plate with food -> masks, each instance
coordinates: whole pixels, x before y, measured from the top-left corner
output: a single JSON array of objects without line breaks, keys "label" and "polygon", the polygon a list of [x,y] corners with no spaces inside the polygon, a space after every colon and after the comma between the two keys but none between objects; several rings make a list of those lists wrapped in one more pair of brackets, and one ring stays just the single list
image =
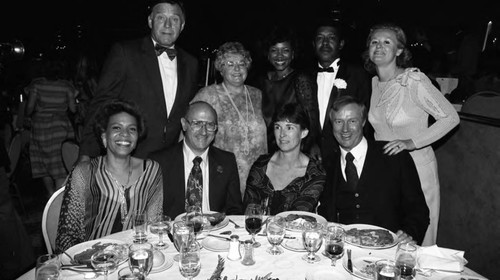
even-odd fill
[{"label": "plate with food", "polygon": [[392,247],[397,244],[397,238],[396,234],[384,228],[372,225],[364,224],[353,224],[349,225],[345,225],[344,227],[346,234],[345,242],[352,245],[363,248],[376,249],[383,249]]},{"label": "plate with food", "polygon": [[302,231],[304,223],[308,222],[313,223],[319,223],[326,224],[327,222],[325,218],[321,216],[314,213],[303,211],[286,211],[278,214],[275,216],[283,217],[286,222],[286,229],[292,231]]},{"label": "plate with food", "polygon": [[343,265],[346,270],[347,271],[353,275],[362,279],[370,280],[374,279],[375,269],[375,262],[381,259],[376,257],[366,256],[368,257],[362,257],[354,258],[352,261],[352,265],[353,269],[352,273],[347,267],[347,261],[343,261]]},{"label": "plate with food", "polygon": [[75,245],[67,250],[65,252],[73,258],[74,262],[73,263],[68,256],[64,254],[61,255],[61,264],[72,264],[76,265],[81,264],[82,266],[71,267],[72,270],[86,272],[93,271],[90,259],[92,255],[96,252],[100,250],[113,250],[117,252],[119,257],[118,266],[122,264],[127,261],[128,257],[128,245],[124,241],[112,239],[101,239],[95,240],[88,241]]},{"label": "plate with food", "polygon": [[291,251],[298,252],[306,252],[306,250],[304,247],[302,238],[296,238],[294,239],[285,239],[282,243],[281,245],[285,248]]},{"label": "plate with food", "polygon": [[[213,231],[214,230],[218,230],[223,228],[228,225],[229,221],[229,218],[223,213],[213,211],[210,211],[203,213],[203,223],[204,225],[203,230]],[[186,213],[182,213],[175,218],[175,221],[185,220]]]}]

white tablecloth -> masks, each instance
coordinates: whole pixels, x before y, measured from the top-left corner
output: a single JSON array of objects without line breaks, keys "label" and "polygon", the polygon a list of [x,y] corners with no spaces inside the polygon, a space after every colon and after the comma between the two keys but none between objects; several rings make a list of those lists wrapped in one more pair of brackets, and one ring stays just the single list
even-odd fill
[{"label": "white tablecloth", "polygon": [[[226,276],[231,279],[252,279],[256,276],[263,276],[272,271],[271,277],[281,279],[279,280],[294,279],[304,280],[307,273],[312,271],[325,270],[335,270],[345,276],[345,279],[359,279],[350,275],[346,270],[343,265],[347,257],[345,253],[342,260],[337,261],[335,268],[330,265],[331,261],[322,255],[323,247],[316,253],[321,257],[321,261],[314,264],[306,263],[302,258],[305,252],[296,252],[285,249],[283,254],[275,256],[269,254],[265,251],[270,246],[265,236],[257,236],[257,241],[263,243],[261,247],[254,249],[254,253],[256,264],[252,266],[243,266],[240,261],[231,261],[226,258],[227,252],[213,252],[202,248],[201,255],[202,268],[200,274],[194,279],[201,280],[209,279],[216,267],[218,259],[216,255],[220,255],[225,258],[225,268],[221,276]],[[352,258],[371,255],[378,256],[384,256],[390,259],[394,259],[396,247],[382,250],[373,250],[363,249],[346,244],[346,248],[353,249]],[[148,280],[183,279],[179,271],[177,262],[174,262],[173,266],[166,270],[158,273],[153,273],[148,276]],[[231,223],[222,229],[212,232],[216,234],[223,231],[231,230],[235,234],[239,235],[241,240],[245,240],[251,238],[244,228],[244,216],[228,216],[234,221],[243,227],[239,229],[235,229]],[[127,242],[132,242],[132,230],[130,230],[106,236],[106,239],[115,239]],[[63,279],[84,279],[84,274],[68,270],[63,270],[62,275]],[[425,279],[433,280],[441,279],[454,274],[436,272],[430,277],[425,277],[417,274],[416,280]],[[35,280],[34,268],[20,277],[19,280]],[[164,252],[168,257],[173,257],[177,252],[172,244],[168,240],[169,246]],[[118,277],[118,271],[127,266],[126,261],[113,273],[108,276],[108,280],[116,280]],[[462,274],[477,277],[476,279],[485,279],[470,269],[466,268]],[[157,240],[156,236],[149,234],[149,240],[153,242]],[[298,236],[299,233],[287,232],[287,235]]]}]

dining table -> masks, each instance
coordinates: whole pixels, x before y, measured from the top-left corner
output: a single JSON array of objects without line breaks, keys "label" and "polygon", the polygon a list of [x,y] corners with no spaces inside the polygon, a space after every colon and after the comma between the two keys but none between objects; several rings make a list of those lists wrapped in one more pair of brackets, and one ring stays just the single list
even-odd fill
[{"label": "dining table", "polygon": [[[301,258],[307,253],[301,250],[291,249],[282,242],[283,253],[278,255],[271,255],[265,251],[271,246],[264,235],[256,235],[256,241],[260,242],[261,246],[254,249],[255,264],[248,266],[242,264],[241,260],[227,260],[228,250],[210,250],[203,247],[200,252],[201,258],[201,269],[195,280],[209,280],[216,268],[220,257],[224,260],[224,268],[221,274],[222,278],[226,276],[228,280],[236,279],[243,280],[254,280],[267,275],[272,279],[287,280],[285,279],[315,280],[314,275],[335,275],[335,279],[364,279],[351,274],[347,269],[347,256],[346,252],[332,267],[332,261],[323,255],[324,243],[315,255],[320,256],[320,261],[310,264]],[[172,279],[184,279],[179,270],[179,264],[172,259],[178,252],[168,238],[164,237],[169,246],[161,251],[165,256],[168,266],[162,271],[149,273],[147,279],[151,280]],[[209,235],[226,236],[219,233],[230,231],[232,235],[238,235],[241,242],[252,238],[245,228],[245,215],[230,215],[226,217],[234,221],[212,231],[202,233],[201,238],[216,238]],[[416,274],[415,280],[461,279],[470,280],[482,280],[486,279],[478,273],[464,266],[462,273],[451,273],[440,271],[434,271],[429,275]],[[362,256],[370,256],[394,260],[397,246],[381,249],[372,249],[359,247],[346,243],[344,250],[352,249],[352,259]],[[63,269],[60,279],[74,280],[72,279],[103,279],[103,276],[97,273],[76,271],[69,269]],[[134,230],[125,230],[102,238],[105,239],[117,240],[127,243],[133,243]],[[285,242],[301,241],[302,235],[300,231],[287,231]],[[117,269],[108,275],[108,280],[116,280],[120,270],[127,269],[129,263],[123,262]],[[35,280],[35,274],[34,268],[17,278],[21,280]],[[148,233],[148,242],[154,243],[158,241],[158,236]],[[198,240],[203,245],[203,239]],[[242,257],[244,252],[242,246]],[[237,228],[236,224],[241,226]]]}]

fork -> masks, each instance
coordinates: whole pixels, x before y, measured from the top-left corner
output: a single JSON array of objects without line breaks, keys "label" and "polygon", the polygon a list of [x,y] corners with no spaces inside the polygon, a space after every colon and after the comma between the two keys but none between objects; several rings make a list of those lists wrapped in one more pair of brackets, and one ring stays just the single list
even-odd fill
[{"label": "fork", "polygon": [[234,223],[235,228],[243,228],[232,220],[230,218],[229,220],[233,225]]}]

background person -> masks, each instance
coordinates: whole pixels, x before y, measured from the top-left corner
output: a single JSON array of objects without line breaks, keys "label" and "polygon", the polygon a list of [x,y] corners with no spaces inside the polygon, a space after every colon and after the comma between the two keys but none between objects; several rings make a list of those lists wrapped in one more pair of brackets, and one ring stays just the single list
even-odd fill
[{"label": "background person", "polygon": [[[376,140],[389,141],[384,147],[385,154],[395,155],[404,150],[409,151],[416,165],[422,187],[430,213],[430,222],[423,245],[432,245],[436,243],[439,216],[440,200],[440,190],[436,159],[431,144],[443,137],[459,123],[459,118],[455,109],[437,88],[433,86],[428,77],[416,68],[406,68],[409,64],[412,55],[406,47],[406,36],[402,28],[393,24],[380,24],[372,27],[367,40],[367,50],[364,55],[366,69],[377,74],[372,80],[372,93],[368,118],[375,131],[374,136]],[[429,127],[429,116],[433,117],[436,121]]]},{"label": "background person", "polygon": [[211,105],[217,113],[218,132],[214,141],[214,146],[218,148],[235,154],[239,173],[241,194],[244,194],[246,180],[251,166],[260,155],[267,153],[266,125],[261,111],[262,95],[260,90],[244,84],[252,61],[249,51],[239,42],[226,42],[218,48],[215,61],[215,67],[222,76],[222,82],[205,87],[198,92],[192,101],[204,101]]},{"label": "background person", "polygon": [[131,214],[136,211],[147,212],[148,216],[153,217],[162,214],[163,184],[160,166],[156,161],[146,160],[130,156],[136,148],[139,140],[144,136],[145,128],[144,118],[134,104],[126,101],[116,100],[111,100],[102,105],[99,109],[95,119],[94,127],[96,134],[106,151],[106,155],[93,158],[89,161],[82,161],[77,164],[68,178],[62,204],[56,240],[56,248],[60,253],[78,243],[99,238],[113,233],[133,228]]}]

